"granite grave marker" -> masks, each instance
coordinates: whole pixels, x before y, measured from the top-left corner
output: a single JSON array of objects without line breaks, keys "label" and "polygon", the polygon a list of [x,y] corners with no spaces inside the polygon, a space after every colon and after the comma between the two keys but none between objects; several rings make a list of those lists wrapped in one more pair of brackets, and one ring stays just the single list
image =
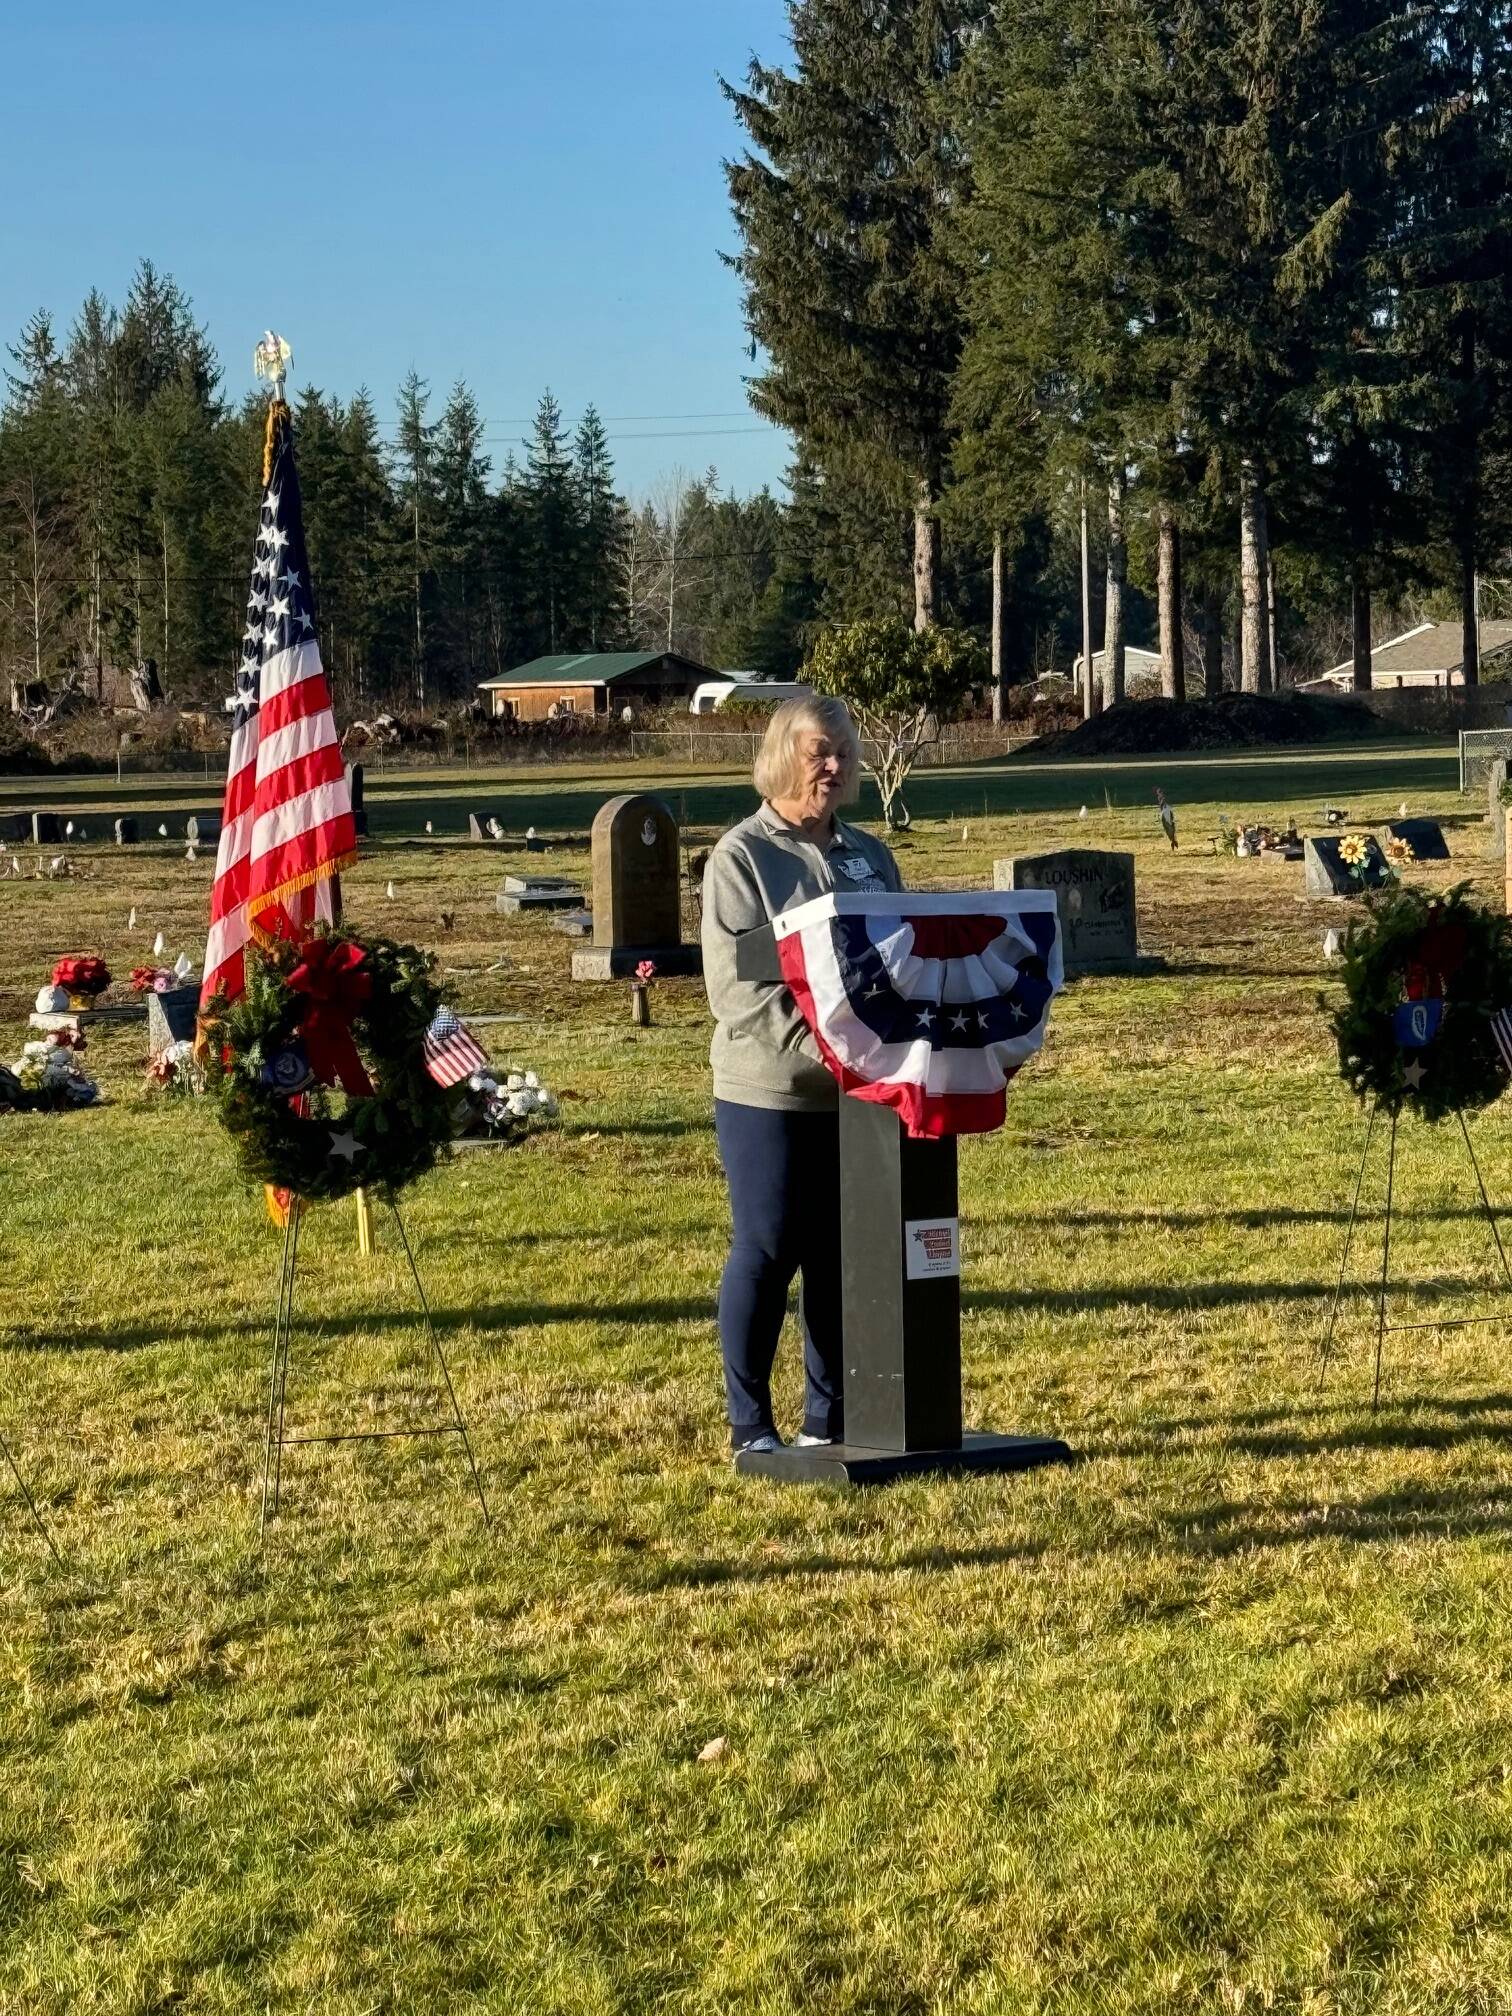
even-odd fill
[{"label": "granite grave marker", "polygon": [[368,817],[365,807],[365,783],[364,768],[363,764],[352,762],[345,766],[356,835],[364,838],[368,832]]},{"label": "granite grave marker", "polygon": [[121,816],[114,821],[114,835],[116,844],[121,846],[138,844],[139,839],[139,821],[133,816]]},{"label": "granite grave marker", "polygon": [[156,1058],[176,1042],[194,1040],[199,998],[198,985],[189,985],[162,992],[150,992],[147,997],[147,1009],[150,1057]]},{"label": "granite grave marker", "polygon": [[701,971],[701,947],[681,943],[681,887],[678,825],[665,802],[650,794],[626,794],[607,801],[594,819],[591,835],[593,947],[573,954],[573,978],[599,980],[632,976],[640,963],[650,960],[659,976],[696,974]]},{"label": "granite grave marker", "polygon": [[31,817],[31,838],[34,845],[59,844],[63,839],[62,820],[60,815],[35,811]]},{"label": "granite grave marker", "polygon": [[1066,978],[1085,974],[1127,972],[1137,968],[1138,951],[1134,856],[1130,854],[1087,849],[1072,849],[1048,854],[1001,859],[994,862],[994,887],[999,890],[1044,889],[1055,894],[1060,926]]},{"label": "granite grave marker", "polygon": [[189,817],[186,826],[186,835],[190,844],[201,847],[219,844],[222,828],[222,818],[220,814],[200,813]]},{"label": "granite grave marker", "polygon": [[1357,874],[1341,857],[1341,840],[1325,837],[1307,839],[1304,844],[1305,894],[1310,897],[1358,897],[1389,882],[1393,877],[1379,844],[1373,835],[1361,836],[1366,856]]},{"label": "granite grave marker", "polygon": [[1407,818],[1388,823],[1384,830],[1389,837],[1405,841],[1410,848],[1413,860],[1421,862],[1449,861],[1452,857],[1442,829],[1436,820],[1425,818]]},{"label": "granite grave marker", "polygon": [[576,910],[582,906],[583,894],[581,885],[561,877],[509,875],[505,877],[496,899],[496,909],[501,915],[533,911]]}]

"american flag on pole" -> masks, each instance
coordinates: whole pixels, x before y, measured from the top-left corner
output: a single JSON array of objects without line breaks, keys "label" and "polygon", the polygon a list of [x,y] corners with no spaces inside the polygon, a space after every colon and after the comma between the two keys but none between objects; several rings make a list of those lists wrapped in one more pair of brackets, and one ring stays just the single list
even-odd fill
[{"label": "american flag on pole", "polygon": [[1007,1083],[1044,1041],[1050,1003],[1063,984],[1062,954],[1054,894],[1048,891],[946,894],[835,892],[780,913],[773,925],[782,975],[831,1070],[847,1094],[895,1107],[911,1136],[922,1138],[992,1130],[1005,1118]]},{"label": "american flag on pole", "polygon": [[437,1012],[423,1040],[422,1047],[427,1074],[440,1086],[447,1088],[486,1068],[489,1061],[486,1054],[452,1010],[443,1007]]},{"label": "american flag on pole", "polygon": [[263,492],[236,690],[231,701],[233,729],[201,998],[202,1012],[219,992],[234,1000],[244,988],[247,942],[301,936],[316,919],[334,917],[339,871],[355,858],[356,836],[350,793],[318,646],[289,409],[275,396],[268,419]]}]

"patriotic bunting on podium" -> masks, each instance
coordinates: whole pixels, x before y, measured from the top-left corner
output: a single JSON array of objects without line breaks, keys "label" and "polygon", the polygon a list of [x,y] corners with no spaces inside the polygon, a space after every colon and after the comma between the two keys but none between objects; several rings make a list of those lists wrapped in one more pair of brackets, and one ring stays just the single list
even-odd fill
[{"label": "patriotic bunting on podium", "polygon": [[1007,1083],[1043,1043],[1051,1000],[1063,984],[1062,955],[1054,895],[1046,890],[986,894],[833,893],[790,909],[773,920],[781,972],[831,1071],[846,1093],[896,1108],[911,1137],[926,1138],[992,1130],[1004,1122]]}]

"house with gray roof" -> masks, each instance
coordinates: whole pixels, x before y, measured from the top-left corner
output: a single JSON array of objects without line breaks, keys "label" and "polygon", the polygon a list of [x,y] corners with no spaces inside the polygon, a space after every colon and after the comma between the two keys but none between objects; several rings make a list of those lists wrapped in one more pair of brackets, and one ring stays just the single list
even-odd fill
[{"label": "house with gray roof", "polygon": [[[1444,687],[1463,684],[1463,626],[1457,622],[1424,622],[1372,649],[1372,690],[1423,687]],[[1479,645],[1482,677],[1497,660],[1505,666],[1512,655],[1512,621],[1481,621]],[[1347,659],[1301,689],[1316,692],[1352,690],[1353,663]]]}]

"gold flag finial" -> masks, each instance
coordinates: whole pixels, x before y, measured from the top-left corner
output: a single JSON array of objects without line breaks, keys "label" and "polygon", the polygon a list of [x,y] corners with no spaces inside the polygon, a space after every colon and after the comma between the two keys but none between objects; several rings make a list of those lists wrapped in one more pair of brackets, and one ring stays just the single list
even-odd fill
[{"label": "gold flag finial", "polygon": [[288,342],[271,329],[266,331],[254,351],[254,371],[257,378],[269,380],[272,398],[276,402],[283,401],[284,385],[292,353]]}]

